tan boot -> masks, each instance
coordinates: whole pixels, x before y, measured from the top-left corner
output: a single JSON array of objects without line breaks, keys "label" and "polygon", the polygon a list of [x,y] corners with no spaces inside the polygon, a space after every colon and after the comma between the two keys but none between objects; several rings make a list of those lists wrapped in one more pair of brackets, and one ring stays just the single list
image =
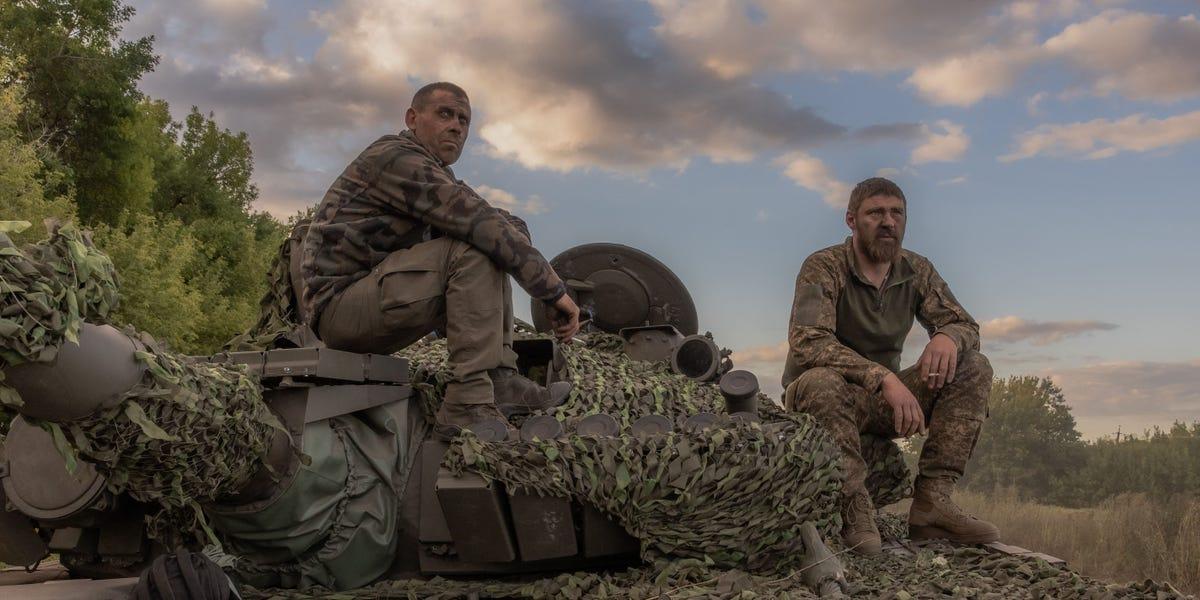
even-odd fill
[{"label": "tan boot", "polygon": [[967,514],[951,500],[953,481],[918,477],[909,514],[909,535],[912,540],[943,539],[962,544],[983,544],[999,541],[999,532],[997,526]]},{"label": "tan boot", "polygon": [[[459,434],[462,430],[475,423],[482,421],[496,419],[506,424],[509,422],[494,404],[463,404],[443,402],[435,416],[434,434],[439,440],[448,441]],[[518,435],[516,429],[508,424],[508,439],[517,439]]]},{"label": "tan boot", "polygon": [[544,387],[508,368],[496,368],[488,371],[493,383],[496,406],[505,417],[528,414],[534,411],[560,406],[567,398],[572,388],[570,382],[555,382],[548,387]]},{"label": "tan boot", "polygon": [[881,537],[875,523],[875,510],[867,493],[863,491],[854,494],[847,502],[842,512],[843,520],[842,536],[845,546],[852,552],[862,555],[877,555],[881,553]]}]

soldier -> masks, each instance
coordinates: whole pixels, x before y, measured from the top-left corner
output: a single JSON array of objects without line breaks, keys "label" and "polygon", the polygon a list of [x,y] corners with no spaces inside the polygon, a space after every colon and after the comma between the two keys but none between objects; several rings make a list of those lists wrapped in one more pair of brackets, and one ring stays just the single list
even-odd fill
[{"label": "soldier", "polygon": [[554,384],[549,391],[516,373],[516,356],[511,347],[513,322],[509,274],[529,295],[544,302],[559,340],[568,344],[579,328],[579,310],[553,268],[532,244],[526,222],[490,204],[455,176],[450,167],[459,157],[468,136],[472,110],[466,93],[457,85],[440,81],[418,89],[405,115],[406,131],[373,141],[336,179],[317,209],[303,243],[303,312],[310,327],[331,348],[357,352],[394,353],[436,329],[446,334],[452,376],[436,418],[438,432],[444,437],[473,422],[561,404],[570,390],[569,383]]},{"label": "soldier", "polygon": [[[901,247],[906,223],[906,198],[895,182],[882,178],[869,178],[852,190],[844,220],[853,234],[844,243],[815,252],[806,259],[797,278],[789,329],[789,351],[784,370],[785,404],[789,409],[811,414],[831,432],[843,453],[843,536],[847,546],[862,554],[880,553],[881,541],[865,482],[867,468],[860,454],[860,434],[868,433],[894,438],[929,432],[920,457],[909,521],[911,539],[943,538],[962,543],[985,543],[998,540],[998,528],[964,513],[950,498],[955,483],[962,475],[986,416],[992,373],[989,361],[979,350],[979,326],[955,298],[928,259]],[[916,365],[900,371],[901,348],[915,317],[930,334],[930,340]]]}]

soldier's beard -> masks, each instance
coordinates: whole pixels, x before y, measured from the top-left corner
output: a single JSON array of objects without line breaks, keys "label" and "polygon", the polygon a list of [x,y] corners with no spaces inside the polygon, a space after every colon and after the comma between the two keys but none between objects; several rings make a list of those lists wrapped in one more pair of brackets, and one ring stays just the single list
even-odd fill
[{"label": "soldier's beard", "polygon": [[902,238],[900,234],[892,229],[891,233],[896,237],[886,237],[880,238],[879,234],[883,231],[877,231],[875,237],[868,239],[862,230],[855,238],[860,250],[874,263],[892,263],[900,253]]}]

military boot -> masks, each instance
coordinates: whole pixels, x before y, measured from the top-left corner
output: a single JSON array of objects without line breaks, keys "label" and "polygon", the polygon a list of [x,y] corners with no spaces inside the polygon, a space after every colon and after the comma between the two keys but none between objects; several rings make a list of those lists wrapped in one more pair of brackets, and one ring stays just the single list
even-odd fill
[{"label": "military boot", "polygon": [[487,371],[492,380],[496,407],[506,417],[529,414],[534,411],[556,407],[564,403],[573,387],[569,382],[555,382],[548,387],[544,387],[519,374],[514,369],[498,368]]},{"label": "military boot", "polygon": [[999,532],[997,526],[967,514],[951,500],[953,482],[943,479],[929,479],[918,476],[909,515],[909,535],[912,540],[943,539],[958,543],[969,544],[981,544],[999,541]]},{"label": "military boot", "polygon": [[875,522],[875,511],[868,494],[864,491],[855,493],[848,499],[842,512],[843,522],[842,535],[845,546],[852,552],[862,555],[876,555],[881,553],[881,537]]},{"label": "military boot", "polygon": [[517,430],[509,423],[507,419],[497,408],[495,404],[463,404],[443,402],[436,413],[434,432],[435,437],[443,441],[448,441],[462,432],[462,430],[475,423],[486,420],[497,419],[506,424],[508,432],[508,439],[513,440],[519,437]]}]

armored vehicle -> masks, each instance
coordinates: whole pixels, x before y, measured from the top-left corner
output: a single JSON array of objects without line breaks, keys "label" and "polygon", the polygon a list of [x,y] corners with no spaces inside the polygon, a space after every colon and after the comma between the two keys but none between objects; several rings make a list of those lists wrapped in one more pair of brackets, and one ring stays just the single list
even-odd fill
[{"label": "armored vehicle", "polygon": [[[280,250],[258,324],[216,356],[181,357],[142,335],[104,324],[116,296],[111,263],[71,227],[54,227],[43,244],[18,249],[0,232],[4,290],[0,394],[13,418],[0,448],[0,563],[30,567],[31,573],[5,572],[0,578],[0,596],[31,598],[124,598],[151,561],[185,547],[199,550],[235,577],[245,597],[396,596],[425,597],[712,597],[876,595],[891,590],[975,590],[977,596],[1007,597],[1037,587],[1087,595],[1101,588],[1120,597],[1171,597],[1171,587],[1152,583],[1116,588],[1077,575],[1054,558],[999,544],[985,549],[908,543],[897,517],[880,516],[890,552],[875,559],[854,559],[837,548],[839,480],[836,448],[812,419],[781,410],[700,326],[688,290],[667,267],[639,250],[612,244],[590,244],[570,249],[552,261],[590,320],[577,342],[559,346],[538,309],[513,343],[521,373],[545,384],[566,379],[575,385],[565,405],[511,417],[521,436],[510,440],[504,423],[479,422],[449,443],[432,437],[430,424],[448,377],[444,341],[431,337],[392,357],[327,349],[297,322],[296,249],[305,229],[302,223]],[[864,452],[873,466],[868,483],[879,507],[905,497],[910,479],[898,448],[889,440],[863,438]],[[62,568],[39,572],[36,565],[53,554]],[[63,576],[72,582],[33,583]]]}]

